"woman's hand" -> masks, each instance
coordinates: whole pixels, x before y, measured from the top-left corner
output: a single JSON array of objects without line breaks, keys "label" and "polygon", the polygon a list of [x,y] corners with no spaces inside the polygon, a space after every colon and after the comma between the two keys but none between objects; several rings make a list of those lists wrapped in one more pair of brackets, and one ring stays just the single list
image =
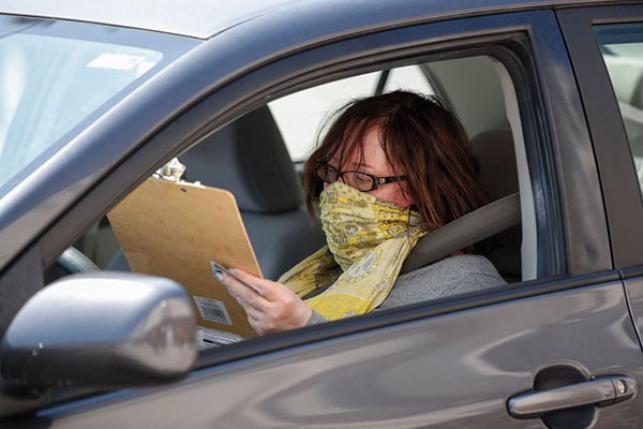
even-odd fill
[{"label": "woman's hand", "polygon": [[222,273],[220,280],[224,285],[229,293],[237,300],[247,313],[249,322],[254,329],[261,335],[272,332],[278,332],[302,327],[306,325],[312,314],[312,310],[295,294],[282,284],[272,281],[259,278],[235,268],[232,273],[241,280],[254,288],[256,292],[230,275]]}]

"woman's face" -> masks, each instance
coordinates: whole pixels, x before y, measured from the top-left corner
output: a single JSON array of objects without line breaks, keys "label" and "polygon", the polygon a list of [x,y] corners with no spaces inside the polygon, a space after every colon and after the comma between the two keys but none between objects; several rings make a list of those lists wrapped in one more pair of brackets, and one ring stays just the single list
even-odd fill
[{"label": "woman's face", "polygon": [[[377,127],[372,127],[364,134],[363,149],[363,157],[360,164],[360,152],[357,148],[344,159],[343,165],[339,166],[337,161],[338,155],[331,160],[330,164],[340,171],[358,171],[380,177],[406,175],[406,171],[395,171],[388,161],[381,143],[380,129]],[[379,185],[376,189],[368,193],[384,201],[393,203],[405,208],[415,203],[411,196],[402,192],[402,184],[405,182],[393,182]]]}]

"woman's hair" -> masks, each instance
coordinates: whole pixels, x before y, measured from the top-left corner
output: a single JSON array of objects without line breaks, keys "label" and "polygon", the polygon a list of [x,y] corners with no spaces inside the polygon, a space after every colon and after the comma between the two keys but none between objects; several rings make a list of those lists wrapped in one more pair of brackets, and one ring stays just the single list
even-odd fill
[{"label": "woman's hair", "polygon": [[404,91],[393,92],[352,101],[337,111],[333,116],[321,142],[304,165],[304,183],[307,208],[311,214],[324,184],[317,176],[317,168],[337,155],[340,167],[353,150],[359,150],[359,160],[363,161],[364,135],[373,127],[379,127],[382,144],[387,160],[397,174],[408,176],[407,180],[400,183],[403,192],[407,192],[415,200],[415,206],[430,230],[437,228],[485,204],[488,198],[479,181],[478,165],[469,145],[465,131],[453,114],[448,111],[438,99]]}]

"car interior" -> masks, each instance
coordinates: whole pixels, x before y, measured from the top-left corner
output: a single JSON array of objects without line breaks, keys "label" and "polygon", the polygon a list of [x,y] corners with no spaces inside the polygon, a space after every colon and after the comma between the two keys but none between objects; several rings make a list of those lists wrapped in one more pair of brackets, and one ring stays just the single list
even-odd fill
[{"label": "car interior", "polygon": [[[438,96],[463,124],[480,166],[480,178],[490,196],[489,204],[425,236],[407,259],[402,271],[408,271],[434,262],[486,238],[494,237],[494,248],[487,256],[508,283],[536,279],[536,233],[534,209],[516,94],[511,78],[503,65],[487,56],[473,56],[407,65],[343,79],[294,93],[270,102],[228,124],[179,156],[179,161],[186,166],[184,180],[229,190],[234,194],[260,267],[266,278],[276,279],[289,268],[324,245],[324,236],[318,223],[311,220],[304,207],[301,177],[302,166],[306,156],[313,148],[321,126],[330,113],[349,99],[397,89],[404,89]],[[126,271],[130,268],[105,217],[87,232],[57,260],[57,269],[65,273],[97,269]],[[49,280],[58,276],[50,273]]]}]

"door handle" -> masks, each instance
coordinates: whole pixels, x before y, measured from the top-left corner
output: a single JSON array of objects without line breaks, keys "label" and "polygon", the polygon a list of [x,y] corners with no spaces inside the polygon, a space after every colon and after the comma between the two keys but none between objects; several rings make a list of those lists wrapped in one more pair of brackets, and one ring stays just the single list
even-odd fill
[{"label": "door handle", "polygon": [[515,417],[521,418],[538,417],[549,412],[586,405],[605,406],[631,398],[637,390],[636,381],[630,377],[624,376],[602,376],[583,382],[541,391],[533,391],[517,395],[510,398],[507,405],[510,414]]}]

